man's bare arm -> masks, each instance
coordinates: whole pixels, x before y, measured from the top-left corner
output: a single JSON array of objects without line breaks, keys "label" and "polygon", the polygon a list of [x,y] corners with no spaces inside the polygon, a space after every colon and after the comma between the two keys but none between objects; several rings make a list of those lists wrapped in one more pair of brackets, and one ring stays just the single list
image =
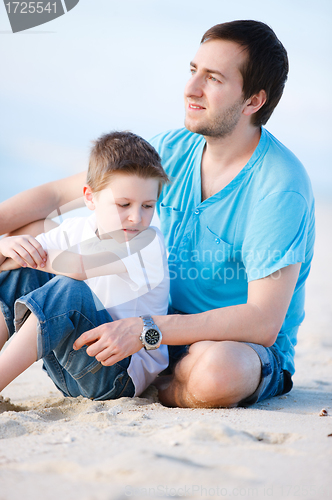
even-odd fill
[{"label": "man's bare arm", "polygon": [[[279,332],[291,300],[298,277],[301,263],[286,267],[275,273],[265,278],[251,282],[248,287],[248,303],[213,310],[198,314],[186,315],[153,316],[154,320],[163,333],[162,343],[168,345],[185,345],[207,340],[216,341],[227,341],[250,342],[270,347],[275,341]],[[79,349],[85,344],[89,345],[87,352],[90,356],[94,356],[105,365],[109,366],[138,351],[142,346],[139,340],[139,335],[143,327],[141,318],[124,318],[98,327],[84,333],[75,342],[74,349]]]},{"label": "man's bare arm", "polygon": [[154,320],[163,333],[163,343],[171,345],[184,345],[205,340],[219,341],[224,340],[256,343],[267,347],[274,344],[287,312],[299,274],[301,263],[288,266],[265,278],[250,282],[248,286],[248,296],[247,303],[208,311],[203,313],[188,315],[154,316]]},{"label": "man's bare arm", "polygon": [[[0,204],[0,234],[10,233],[31,223],[45,218],[52,212],[58,208],[74,200],[79,200],[82,205],[81,199],[83,192],[82,188],[86,178],[86,172],[82,172],[73,176],[41,185],[18,194]],[[22,230],[19,234],[27,234],[26,230]]]},{"label": "man's bare arm", "polygon": [[47,226],[47,230],[45,227],[45,219],[41,219],[27,224],[26,225],[21,227],[6,234],[5,236],[30,235],[34,237],[44,232],[46,232],[52,229],[53,229],[59,225],[54,221],[51,219],[49,220]]}]

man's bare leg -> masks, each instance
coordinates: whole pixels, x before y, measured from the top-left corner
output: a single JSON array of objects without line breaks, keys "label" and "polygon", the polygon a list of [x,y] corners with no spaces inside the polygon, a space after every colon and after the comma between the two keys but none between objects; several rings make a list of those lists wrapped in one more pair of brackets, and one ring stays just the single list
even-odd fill
[{"label": "man's bare leg", "polygon": [[174,374],[169,385],[165,388],[161,387],[159,391],[159,399],[166,406],[210,408],[215,407],[227,407],[236,406],[238,402],[254,393],[259,384],[261,376],[261,362],[256,352],[249,346],[241,342],[222,341],[218,342],[208,341],[201,341],[190,346],[189,353],[179,361],[175,368]]},{"label": "man's bare leg", "polygon": [[22,327],[15,335],[10,343],[0,356],[0,392],[13,380],[37,360],[37,319],[32,313],[30,315]]}]

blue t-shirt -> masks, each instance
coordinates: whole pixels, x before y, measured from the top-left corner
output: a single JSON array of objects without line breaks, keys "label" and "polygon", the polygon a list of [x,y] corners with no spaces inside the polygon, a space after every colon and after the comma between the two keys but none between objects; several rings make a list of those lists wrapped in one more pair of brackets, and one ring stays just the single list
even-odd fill
[{"label": "blue t-shirt", "polygon": [[201,197],[201,161],[205,140],[203,136],[192,133],[185,129],[172,131],[156,136],[150,141],[159,153],[164,167],[171,180],[170,184],[164,187],[158,202],[158,212],[169,255],[170,285],[170,303],[172,307],[185,313],[197,313],[213,309],[247,303],[248,282],[265,277],[290,264],[302,263],[298,280],[287,314],[275,344],[281,357],[282,367],[294,374],[294,351],[298,328],[304,318],[304,284],[309,272],[313,253],[315,231],[314,220],[314,201],[310,181],[304,167],[294,155],[267,131],[263,128],[258,146],[247,164],[225,188],[202,202]]}]

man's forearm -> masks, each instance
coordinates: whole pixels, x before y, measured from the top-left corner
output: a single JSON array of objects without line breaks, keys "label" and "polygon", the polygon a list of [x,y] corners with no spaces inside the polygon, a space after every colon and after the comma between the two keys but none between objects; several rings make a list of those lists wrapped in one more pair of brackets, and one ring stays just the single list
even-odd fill
[{"label": "man's forearm", "polygon": [[154,320],[163,333],[163,344],[172,345],[183,345],[192,344],[199,341],[209,340],[214,341],[227,341],[251,342],[268,346],[274,343],[272,328],[267,322],[259,308],[252,304],[242,304],[213,310],[202,313],[187,315],[153,316]]},{"label": "man's forearm", "polygon": [[45,218],[52,212],[63,205],[82,196],[82,188],[85,178],[85,173],[80,173],[68,178],[41,185],[18,194],[0,204],[0,234],[9,233],[30,223]]},{"label": "man's forearm", "polygon": [[30,223],[24,226],[10,232],[4,236],[29,235],[35,237],[40,234],[48,231],[58,226],[58,224],[51,219],[47,220],[47,224],[46,226],[45,221],[44,219],[38,220]]},{"label": "man's forearm", "polygon": [[248,286],[248,303],[211,310],[198,314],[188,315],[160,316],[154,318],[163,333],[163,343],[171,345],[183,345],[205,340],[218,341],[232,341],[257,343],[267,347],[274,343],[283,324],[295,287],[299,274],[301,263],[297,263],[285,267],[265,278],[250,282]]}]

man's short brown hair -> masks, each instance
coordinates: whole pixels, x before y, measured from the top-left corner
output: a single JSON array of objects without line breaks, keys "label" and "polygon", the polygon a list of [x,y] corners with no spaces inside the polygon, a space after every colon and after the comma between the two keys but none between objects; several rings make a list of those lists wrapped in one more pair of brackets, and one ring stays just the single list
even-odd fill
[{"label": "man's short brown hair", "polygon": [[168,177],[162,166],[160,157],[154,148],[146,141],[141,137],[131,132],[125,131],[116,131],[103,135],[94,142],[90,154],[89,167],[87,175],[87,183],[93,192],[98,192],[105,188],[109,183],[113,174],[118,173],[122,173],[126,175],[136,175],[144,179],[154,178],[159,180],[159,194],[164,183],[169,182]]}]

